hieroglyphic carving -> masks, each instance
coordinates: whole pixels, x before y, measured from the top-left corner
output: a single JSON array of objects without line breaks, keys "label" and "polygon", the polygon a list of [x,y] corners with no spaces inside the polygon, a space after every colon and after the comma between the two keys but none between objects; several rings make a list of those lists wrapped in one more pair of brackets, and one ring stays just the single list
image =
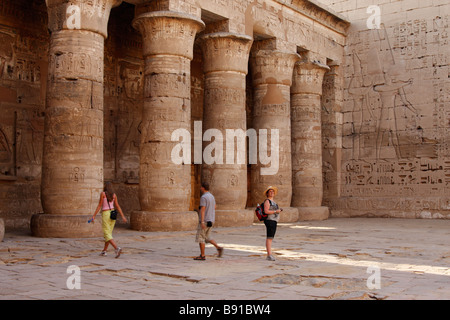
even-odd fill
[{"label": "hieroglyphic carving", "polygon": [[156,74],[145,78],[145,86],[144,91],[149,95],[144,98],[151,98],[153,94],[157,93],[161,95],[165,93],[174,93],[176,97],[186,98],[190,98],[190,86],[186,85],[190,78],[188,78],[189,74]]},{"label": "hieroglyphic carving", "polygon": [[85,176],[85,170],[84,168],[76,167],[70,172],[69,177],[69,181],[74,182],[84,182]]},{"label": "hieroglyphic carving", "polygon": [[[205,79],[205,90],[203,126],[203,130],[214,129],[221,130],[222,136],[226,136],[226,129],[239,129],[246,130],[246,100],[245,83],[248,70],[248,60],[252,39],[244,35],[222,32],[206,35],[201,38],[201,47],[203,52]],[[209,182],[211,191],[215,194],[218,210],[239,210],[245,207],[247,195],[245,182],[247,175],[247,169],[245,165],[232,163],[225,166],[214,163],[202,165],[202,174],[204,181]]]},{"label": "hieroglyphic carving", "polygon": [[[80,78],[92,80],[101,83],[103,82],[104,70],[103,37],[95,33],[85,35],[73,34],[69,32],[54,36],[53,41],[53,45],[50,52],[49,70],[53,77],[63,77],[69,80],[76,80]],[[72,43],[76,38],[78,42],[76,47],[67,46],[67,43]]]},{"label": "hieroglyphic carving", "polygon": [[21,110],[17,115],[16,136],[17,134],[17,151],[18,157],[17,161],[21,163],[21,165],[28,164],[42,164],[42,147],[44,127],[44,118],[38,110],[32,110],[30,113],[26,110]]},{"label": "hieroglyphic carving", "polygon": [[[344,105],[344,160],[342,164],[342,202],[336,206],[337,210],[366,211],[372,214],[384,214],[388,216],[402,216],[428,218],[443,218],[449,208],[444,204],[448,202],[448,191],[450,187],[449,174],[448,128],[450,123],[445,106],[450,100],[448,88],[448,55],[442,53],[448,45],[448,36],[449,16],[428,18],[420,18],[396,22],[389,26],[382,25],[380,30],[362,30],[350,36],[351,64],[353,70],[349,74],[347,85],[348,103]],[[354,197],[353,201],[346,197]]]},{"label": "hieroglyphic carving", "polygon": [[8,30],[4,30],[0,29],[0,79],[4,77],[8,72],[12,74],[13,67],[15,58],[15,53],[13,47],[13,43],[14,35],[12,32],[8,32]]},{"label": "hieroglyphic carving", "polygon": [[[108,99],[109,103],[105,104],[105,146],[104,150],[105,158],[105,167],[110,167],[114,171],[108,174],[108,178],[129,183],[136,183],[139,178],[139,160],[140,126],[143,100],[144,62],[135,57],[127,59],[115,59],[113,46],[119,39],[116,38],[117,34],[113,34],[113,41],[107,43],[106,52],[106,57],[110,57],[105,61],[105,77],[110,80],[105,83],[105,99]],[[133,30],[130,30],[131,35],[134,35]],[[122,22],[123,17],[118,18]],[[129,54],[132,55],[131,49]]]},{"label": "hieroglyphic carving", "polygon": [[412,196],[425,193],[429,196],[443,196],[447,193],[446,189],[450,183],[448,169],[450,161],[446,160],[415,159],[411,160],[400,160],[388,162],[368,161],[351,161],[345,162],[343,175],[344,177],[343,195],[356,195],[368,197],[389,196]]},{"label": "hieroglyphic carving", "polygon": [[340,31],[340,32],[344,32],[348,28],[349,24],[334,15],[330,15],[327,10],[320,5],[320,1],[319,3],[309,1],[301,0],[289,0],[288,3],[293,6],[299,9],[303,12],[308,16],[313,18],[330,27]]},{"label": "hieroglyphic carving", "polygon": [[204,92],[205,96],[205,101],[218,103],[224,104],[228,106],[239,105],[245,105],[245,101],[246,97],[244,88],[230,88],[222,87],[218,82],[216,87],[212,84],[206,88]]},{"label": "hieroglyphic carving", "polygon": [[251,13],[246,16],[252,19],[253,30],[258,33],[264,35],[273,35],[280,31],[283,26],[283,22],[284,18],[281,8],[276,8],[273,6],[269,6],[263,1],[254,1],[248,5],[247,12]]},{"label": "hieroglyphic carving", "polygon": [[14,153],[13,144],[12,140],[11,135],[5,127],[4,129],[0,123],[0,175],[14,175]]},{"label": "hieroglyphic carving", "polygon": [[[259,183],[262,164],[257,163],[251,167],[251,189],[252,205],[255,206],[261,201],[261,195],[264,191],[267,185],[277,185],[279,189],[278,203],[285,208],[291,206],[292,188],[291,136],[291,96],[290,87],[295,64],[300,58],[299,54],[272,50],[262,50],[254,49],[251,56],[253,96],[253,122],[252,127],[258,130],[270,128],[278,130],[281,138],[279,141],[279,149],[276,156],[279,163],[277,172],[264,178],[264,183]],[[280,180],[284,180],[284,184],[280,184]],[[284,175],[284,179],[279,178]]]},{"label": "hieroglyphic carving", "polygon": [[[293,183],[292,206],[297,207],[315,208],[320,208],[322,203],[323,189],[323,184],[318,182],[323,181],[322,168],[321,108],[320,102],[322,93],[322,85],[325,72],[330,68],[328,66],[319,64],[315,62],[306,62],[302,61],[296,63],[294,70],[293,86],[291,88],[292,95],[291,99],[292,153],[292,179]],[[323,212],[329,209],[322,208]]]},{"label": "hieroglyphic carving", "polygon": [[[415,106],[411,101],[425,101],[426,97],[419,99],[413,99],[414,93],[409,87],[415,87],[413,70],[406,68],[407,57],[402,57],[403,52],[398,56],[391,44],[387,31],[383,28],[374,39],[383,48],[382,50],[373,48],[368,54],[376,63],[370,67],[363,66],[362,55],[367,53],[352,52],[354,72],[351,76],[347,90],[352,99],[353,107],[351,119],[344,124],[344,135],[352,136],[351,150],[353,159],[358,159],[362,156],[379,159],[384,158],[411,158],[416,156],[423,157],[437,157],[437,145],[438,137],[427,138],[428,132],[442,127],[443,123],[431,127],[428,120],[430,115],[420,116],[419,105]],[[439,119],[446,118],[442,108],[442,102],[438,102],[439,98],[435,98],[435,111],[432,115]],[[433,86],[434,93],[441,92],[437,81]],[[401,45],[403,36],[397,35],[396,45]],[[420,31],[424,24],[417,20],[417,26]],[[402,28],[398,27],[397,31],[401,33]],[[420,92],[426,92],[423,88]]]},{"label": "hieroglyphic carving", "polygon": [[181,128],[189,131],[191,124],[190,96],[191,92],[190,75],[190,61],[193,57],[193,46],[196,33],[204,28],[204,23],[194,16],[182,12],[164,11],[142,13],[134,20],[133,25],[141,33],[143,41],[143,53],[145,61],[144,74],[144,103],[142,115],[140,153],[140,182],[139,197],[142,210],[151,212],[188,211],[190,204],[190,177],[191,171],[189,166],[180,166],[171,162],[171,151],[174,145],[170,138],[171,131]]},{"label": "hieroglyphic carving", "polygon": [[[42,154],[43,126],[43,101],[42,93],[46,78],[42,79],[42,69],[46,69],[45,57],[47,52],[46,43],[47,37],[38,33],[34,34],[16,30],[5,25],[0,27],[0,102],[2,113],[0,124],[0,174],[7,178],[12,176],[25,177],[29,182],[39,177]],[[2,9],[9,8],[9,4],[5,2]]]},{"label": "hieroglyphic carving", "polygon": [[0,79],[4,78],[4,79],[29,82],[35,84],[40,84],[41,82],[42,67],[44,66],[43,61],[47,51],[46,39],[37,37],[36,38],[26,35],[15,34],[11,29],[4,27],[0,27]]},{"label": "hieroglyphic carving", "polygon": [[[91,211],[97,200],[95,195],[101,190],[103,182],[103,112],[104,90],[103,86],[104,76],[104,42],[109,12],[114,0],[83,0],[72,2],[72,4],[81,8],[81,23],[76,29],[65,25],[67,4],[48,0],[49,26],[51,33],[49,52],[48,84],[47,88],[45,118],[45,132],[41,188],[44,213],[64,215],[84,214]],[[63,193],[67,198],[67,207],[62,207],[58,198]],[[72,221],[73,217],[67,219]]]}]

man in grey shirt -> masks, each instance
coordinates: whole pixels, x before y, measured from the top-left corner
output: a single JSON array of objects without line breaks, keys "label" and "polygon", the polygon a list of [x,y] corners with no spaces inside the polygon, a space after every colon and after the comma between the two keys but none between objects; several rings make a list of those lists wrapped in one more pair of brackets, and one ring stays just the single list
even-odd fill
[{"label": "man in grey shirt", "polygon": [[212,227],[215,221],[215,211],[216,205],[214,196],[209,192],[209,185],[206,183],[202,183],[201,187],[201,191],[202,195],[200,201],[199,224],[197,230],[196,240],[199,244],[200,250],[200,255],[193,260],[205,260],[205,243],[209,243],[213,244],[216,248],[218,252],[218,256],[221,257],[223,252],[223,248],[218,245],[214,240],[210,238]]}]

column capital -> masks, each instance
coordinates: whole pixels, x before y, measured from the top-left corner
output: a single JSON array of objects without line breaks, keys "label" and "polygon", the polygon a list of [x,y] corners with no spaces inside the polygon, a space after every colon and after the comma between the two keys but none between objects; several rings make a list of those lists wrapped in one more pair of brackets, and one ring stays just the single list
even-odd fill
[{"label": "column capital", "polygon": [[217,71],[233,71],[247,74],[248,70],[248,60],[253,38],[247,35],[225,32],[216,32],[218,33],[206,34],[199,39],[201,45],[204,58],[204,71],[205,73]]},{"label": "column capital", "polygon": [[312,94],[322,94],[322,85],[324,74],[331,68],[324,64],[314,61],[300,61],[296,63],[294,70],[293,84],[290,91],[294,94],[300,93],[303,94],[311,93]]},{"label": "column capital", "polygon": [[193,56],[193,45],[196,34],[204,29],[205,25],[202,20],[189,14],[172,11],[155,11],[153,12],[147,12],[140,15],[133,20],[133,27],[139,31],[143,37],[144,42],[143,47],[143,52],[144,56],[157,55],[177,55],[185,57],[192,60]]},{"label": "column capital", "polygon": [[317,61],[303,60],[299,61],[296,64],[297,69],[314,70],[326,72],[328,70],[330,70],[330,67],[327,65]]},{"label": "column capital", "polygon": [[72,0],[69,2],[66,0],[46,0],[48,11],[49,22],[48,23],[50,31],[55,32],[63,30],[78,30],[89,31],[100,34],[105,38],[107,37],[107,28],[110,12],[112,8],[121,4],[123,0],[106,0],[96,1]]},{"label": "column capital", "polygon": [[300,55],[296,53],[291,53],[274,50],[258,50],[251,53],[251,59],[253,79],[253,85],[266,84],[282,84],[290,86],[292,82],[292,76],[295,63],[301,59]]},{"label": "column capital", "polygon": [[331,70],[327,71],[327,75],[334,75],[334,76],[338,75],[341,69],[339,68],[341,65],[339,63],[333,62],[332,63],[328,65],[330,69]]}]

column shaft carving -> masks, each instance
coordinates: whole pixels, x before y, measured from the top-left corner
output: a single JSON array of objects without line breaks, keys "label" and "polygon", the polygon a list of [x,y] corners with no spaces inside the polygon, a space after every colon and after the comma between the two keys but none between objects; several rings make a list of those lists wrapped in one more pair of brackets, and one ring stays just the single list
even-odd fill
[{"label": "column shaft carving", "polygon": [[[204,62],[205,84],[205,93],[203,127],[204,132],[210,129],[216,129],[220,131],[224,140],[218,143],[224,147],[223,161],[208,164],[204,161],[202,167],[202,180],[209,183],[211,192],[216,197],[217,209],[216,221],[219,225],[226,226],[244,224],[252,224],[253,216],[243,218],[247,197],[247,170],[246,161],[238,163],[236,155],[238,151],[236,143],[233,148],[225,145],[226,129],[235,130],[241,130],[245,135],[246,129],[246,112],[245,108],[246,94],[246,75],[248,71],[248,60],[252,39],[248,36],[222,32],[205,35],[201,39]],[[235,155],[233,163],[226,163],[227,152]],[[208,146],[210,142],[204,143],[204,147]]]},{"label": "column shaft carving", "polygon": [[[298,54],[287,53],[270,50],[260,50],[252,54],[251,58],[254,93],[253,118],[252,116],[253,126],[261,140],[261,129],[266,129],[268,133],[267,147],[272,159],[271,163],[264,165],[259,161],[251,166],[251,185],[252,205],[255,206],[264,200],[263,192],[267,186],[275,186],[279,189],[276,201],[285,210],[281,216],[282,221],[298,221],[298,209],[288,210],[291,204],[292,192],[291,136],[291,123],[290,90],[295,62],[301,58]],[[272,140],[276,138],[270,134],[272,130],[277,130],[279,141],[276,146],[277,150],[271,150]],[[262,174],[262,167],[269,167],[277,170],[269,174]]]},{"label": "column shaft carving", "polygon": [[45,119],[44,146],[42,171],[41,196],[44,214],[34,215],[31,221],[32,233],[37,236],[48,237],[86,237],[98,235],[100,228],[99,224],[95,227],[86,223],[88,216],[93,213],[98,203],[100,193],[103,187],[103,89],[104,43],[110,9],[122,1],[107,0],[91,3],[84,1],[74,1],[48,0],[49,26],[51,33]]},{"label": "column shaft carving", "polygon": [[328,207],[322,207],[323,190],[322,167],[321,111],[321,100],[323,76],[328,68],[328,66],[307,62],[301,62],[296,65],[294,72],[294,78],[293,85],[291,89],[292,97],[291,95],[292,153],[292,169],[293,185],[292,206],[299,208],[299,216],[300,220],[309,220],[324,219],[328,218],[329,212]]},{"label": "column shaft carving", "polygon": [[172,161],[171,154],[174,147],[179,143],[171,140],[172,132],[178,129],[191,131],[190,76],[190,61],[193,57],[193,44],[196,33],[204,29],[204,23],[196,18],[187,14],[167,11],[157,11],[142,14],[135,19],[133,23],[134,27],[139,30],[143,37],[143,52],[145,60],[145,73],[144,102],[140,150],[140,174],[139,197],[142,211],[132,213],[131,220],[131,228],[138,230],[153,231],[194,229],[196,224],[197,216],[184,214],[189,210],[191,190],[191,163],[177,164]]}]

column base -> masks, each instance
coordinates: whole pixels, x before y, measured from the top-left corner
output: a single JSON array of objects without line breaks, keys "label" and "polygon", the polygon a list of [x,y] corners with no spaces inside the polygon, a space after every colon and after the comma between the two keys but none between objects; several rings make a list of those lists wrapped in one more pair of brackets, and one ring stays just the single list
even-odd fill
[{"label": "column base", "polygon": [[137,231],[191,231],[197,229],[198,221],[198,215],[196,211],[176,212],[160,212],[138,211],[132,211],[130,218],[130,228]]},{"label": "column base", "polygon": [[30,227],[32,235],[36,237],[49,238],[81,238],[102,237],[102,226],[101,219],[96,219],[95,223],[88,223],[88,220],[92,217],[87,215],[67,215],[45,214],[34,214],[31,218]]},{"label": "column base", "polygon": [[293,207],[289,207],[285,208],[283,206],[283,211],[281,212],[279,218],[280,216],[279,222],[282,223],[290,223],[297,222],[299,219],[299,212],[298,208]]},{"label": "column base", "polygon": [[254,210],[248,209],[239,209],[235,210],[216,210],[214,227],[232,227],[251,226],[253,223],[253,216],[255,216]]},{"label": "column base", "polygon": [[4,220],[0,218],[0,242],[2,242],[4,238],[5,231],[5,227]]},{"label": "column base", "polygon": [[330,208],[321,206],[322,207],[298,207],[299,217],[298,221],[308,221],[321,220],[325,220],[329,218],[329,209]]}]

